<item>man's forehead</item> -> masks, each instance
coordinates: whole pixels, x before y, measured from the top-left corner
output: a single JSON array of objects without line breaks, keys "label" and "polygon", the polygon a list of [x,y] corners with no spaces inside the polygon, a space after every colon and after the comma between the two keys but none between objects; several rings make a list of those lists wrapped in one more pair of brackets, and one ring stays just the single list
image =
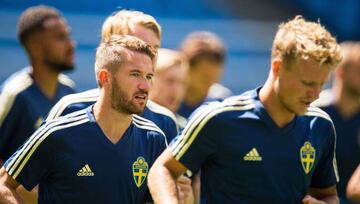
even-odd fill
[{"label": "man's forehead", "polygon": [[121,56],[123,59],[124,60],[123,63],[125,66],[134,67],[146,67],[150,66],[152,69],[153,72],[154,68],[154,64],[150,57],[144,53],[139,52],[126,49],[126,52],[123,52]]}]

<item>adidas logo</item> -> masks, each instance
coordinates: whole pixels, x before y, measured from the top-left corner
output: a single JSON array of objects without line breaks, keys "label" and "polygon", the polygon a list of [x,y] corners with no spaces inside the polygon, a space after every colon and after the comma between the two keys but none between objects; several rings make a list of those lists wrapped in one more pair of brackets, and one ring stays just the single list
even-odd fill
[{"label": "adidas logo", "polygon": [[88,164],[86,164],[83,168],[78,171],[77,176],[94,176],[94,172],[92,172],[92,170],[90,168]]},{"label": "adidas logo", "polygon": [[262,157],[261,157],[256,149],[257,148],[252,148],[251,151],[248,152],[243,158],[243,160],[248,161],[262,161]]}]

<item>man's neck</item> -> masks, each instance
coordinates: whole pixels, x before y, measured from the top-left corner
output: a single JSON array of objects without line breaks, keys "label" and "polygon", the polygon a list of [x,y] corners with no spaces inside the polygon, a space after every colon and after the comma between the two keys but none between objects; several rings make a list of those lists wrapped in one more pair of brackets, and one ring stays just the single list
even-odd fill
[{"label": "man's neck", "polygon": [[272,119],[277,125],[277,126],[281,128],[286,126],[288,124],[294,119],[295,115],[295,114],[291,113],[283,108],[280,104],[279,100],[275,92],[275,91],[271,85],[269,79],[261,89],[259,93],[259,98],[262,103],[264,106],[267,112]]},{"label": "man's neck", "polygon": [[36,84],[39,88],[41,91],[47,98],[52,99],[55,97],[57,89],[58,83],[58,79],[59,73],[48,67],[42,64],[39,64],[33,63],[30,72]]},{"label": "man's neck", "polygon": [[103,97],[101,92],[99,99],[95,104],[93,108],[94,115],[97,122],[107,138],[114,144],[118,143],[118,142],[123,136],[125,132],[130,125],[132,120],[132,115],[130,114],[121,113],[111,108],[109,101],[102,100],[105,98]]},{"label": "man's neck", "polygon": [[343,89],[342,89],[339,91],[333,93],[337,93],[339,94],[335,95],[335,105],[338,110],[343,118],[350,118],[355,114],[360,111],[360,97],[358,97],[348,92]]},{"label": "man's neck", "polygon": [[205,94],[199,92],[194,89],[190,88],[188,88],[186,92],[186,94],[184,98],[184,102],[190,107],[199,105],[201,103],[206,99],[207,93]]}]

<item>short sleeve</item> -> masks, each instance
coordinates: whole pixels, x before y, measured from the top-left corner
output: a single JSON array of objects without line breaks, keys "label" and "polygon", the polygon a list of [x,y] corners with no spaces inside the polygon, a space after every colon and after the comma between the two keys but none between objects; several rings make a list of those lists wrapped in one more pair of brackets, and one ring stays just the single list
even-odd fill
[{"label": "short sleeve", "polygon": [[194,115],[181,133],[179,137],[174,140],[171,144],[170,148],[174,158],[180,162],[193,172],[197,172],[200,167],[205,160],[217,151],[219,143],[219,137],[216,137],[219,128],[217,128],[219,124],[217,117],[212,117],[211,112],[205,111],[199,111]]},{"label": "short sleeve", "polygon": [[0,127],[0,159],[6,161],[24,142],[35,130],[34,126],[28,121],[31,121],[27,107],[21,98],[17,96],[9,111],[6,115],[2,115]]},{"label": "short sleeve", "polygon": [[335,148],[336,140],[335,129],[333,124],[331,124],[333,127],[331,128],[330,135],[327,140],[326,143],[323,154],[316,169],[315,170],[311,183],[311,187],[318,188],[324,188],[329,187],[334,185],[339,181],[335,154]]},{"label": "short sleeve", "polygon": [[35,186],[42,180],[49,171],[52,164],[53,158],[53,147],[54,143],[46,123],[34,133],[6,162],[4,165],[6,170],[11,177],[24,186],[27,190],[31,190]]},{"label": "short sleeve", "polygon": [[84,109],[89,106],[95,103],[93,102],[83,102],[79,103],[74,103],[69,105],[61,112],[60,116],[63,116],[80,110]]},{"label": "short sleeve", "polygon": [[166,127],[164,131],[165,134],[168,142],[171,142],[177,135],[178,134],[176,122],[173,119],[169,118],[165,121],[167,121],[165,125]]}]

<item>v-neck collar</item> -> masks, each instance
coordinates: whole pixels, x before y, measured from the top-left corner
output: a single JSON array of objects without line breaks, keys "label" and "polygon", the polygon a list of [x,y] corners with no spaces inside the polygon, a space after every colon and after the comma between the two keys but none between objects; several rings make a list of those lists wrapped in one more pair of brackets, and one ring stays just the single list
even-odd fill
[{"label": "v-neck collar", "polygon": [[109,148],[118,150],[122,148],[121,147],[127,143],[131,136],[133,131],[133,123],[131,122],[130,126],[127,128],[122,137],[116,144],[112,143],[106,136],[101,128],[98,124],[95,117],[93,112],[93,108],[94,104],[90,106],[89,106],[86,111],[89,119],[90,124],[94,125],[98,131],[96,132],[94,132],[96,137],[101,141],[101,143]]},{"label": "v-neck collar", "polygon": [[254,96],[255,107],[255,111],[259,116],[266,124],[270,129],[273,132],[280,135],[285,135],[295,129],[296,122],[298,118],[297,116],[289,123],[285,126],[281,128],[278,126],[270,116],[264,106],[260,100],[259,96],[259,92],[262,87],[258,87],[255,91]]}]

